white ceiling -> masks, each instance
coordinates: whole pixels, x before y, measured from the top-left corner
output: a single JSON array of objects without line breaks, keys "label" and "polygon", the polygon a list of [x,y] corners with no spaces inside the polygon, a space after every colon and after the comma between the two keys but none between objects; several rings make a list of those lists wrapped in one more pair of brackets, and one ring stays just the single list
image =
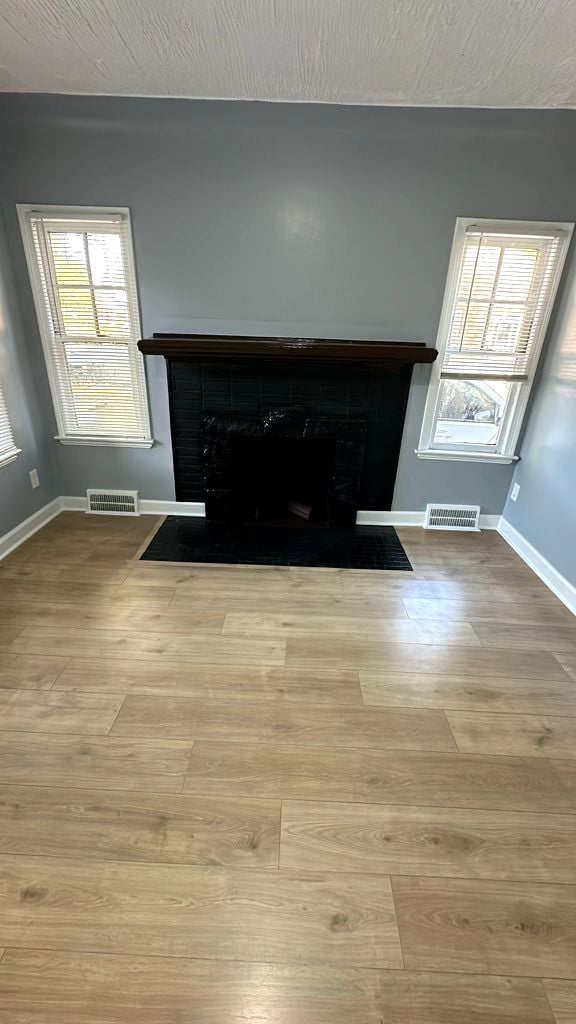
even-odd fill
[{"label": "white ceiling", "polygon": [[531,107],[576,107],[576,0],[0,0],[0,91],[19,91],[378,104]]}]

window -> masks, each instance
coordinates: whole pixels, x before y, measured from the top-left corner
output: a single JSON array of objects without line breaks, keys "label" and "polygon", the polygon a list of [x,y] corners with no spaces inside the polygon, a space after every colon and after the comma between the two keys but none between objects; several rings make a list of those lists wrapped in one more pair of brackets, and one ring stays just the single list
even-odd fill
[{"label": "window", "polygon": [[573,225],[517,222],[493,222],[458,219],[438,336],[438,358],[433,365],[418,453],[419,457],[495,462],[513,462],[515,448],[570,239]]},{"label": "window", "polygon": [[106,444],[150,447],[152,443],[149,420],[143,359],[137,347],[140,325],[128,211],[18,207],[36,309],[58,425],[58,439],[64,443]]},{"label": "window", "polygon": [[16,447],[1,385],[0,386],[0,467],[14,460],[21,451]]}]

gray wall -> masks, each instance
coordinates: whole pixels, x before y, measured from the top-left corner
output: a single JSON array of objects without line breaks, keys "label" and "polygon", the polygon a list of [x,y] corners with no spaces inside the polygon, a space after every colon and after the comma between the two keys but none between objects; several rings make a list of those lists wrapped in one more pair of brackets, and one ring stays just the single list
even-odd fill
[{"label": "gray wall", "polygon": [[530,413],[514,480],[521,486],[517,502],[507,501],[503,515],[569,582],[576,586],[576,258],[574,254],[566,278],[563,298],[552,326],[550,344]]},{"label": "gray wall", "polygon": [[[4,226],[0,217],[0,376],[16,445],[23,450],[16,460],[0,468],[0,537],[9,531],[56,496],[54,476],[51,461],[50,442],[44,404],[40,401],[19,317],[5,237]],[[41,486],[32,490],[28,473],[37,467]]]},{"label": "gray wall", "polygon": [[[130,206],[132,213],[144,333],[169,330],[380,338],[434,342],[456,216],[565,220],[576,219],[574,114],[570,112],[429,110],[135,99],[14,95],[0,98],[0,135],[9,158],[0,165],[1,194],[8,220],[25,328],[41,356],[14,210],[15,202]],[[88,486],[134,486],[150,499],[174,497],[164,364],[152,358],[147,367],[156,448],[150,451],[54,446],[59,493],[79,494]],[[478,502],[488,514],[502,511],[512,472],[512,467],[425,461],[415,458],[429,371],[417,368],[411,392],[394,502],[395,509],[422,509],[428,500]]]}]

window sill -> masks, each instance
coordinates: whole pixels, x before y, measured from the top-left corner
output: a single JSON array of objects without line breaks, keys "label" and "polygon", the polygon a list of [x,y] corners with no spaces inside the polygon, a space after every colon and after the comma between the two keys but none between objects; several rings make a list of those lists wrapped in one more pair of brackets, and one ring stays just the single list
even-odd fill
[{"label": "window sill", "polygon": [[10,450],[0,457],[0,468],[7,465],[15,460],[21,452],[21,449],[14,448]]},{"label": "window sill", "polygon": [[74,437],[56,435],[55,439],[64,445],[78,445],[91,446],[120,447],[141,448],[148,449],[152,447],[155,443],[153,438],[145,439],[123,438]]},{"label": "window sill", "polygon": [[415,452],[418,458],[424,459],[446,461],[475,462],[480,463],[509,465],[517,461],[519,457],[514,455],[494,454],[487,452],[464,452],[456,450],[438,450],[416,449]]}]

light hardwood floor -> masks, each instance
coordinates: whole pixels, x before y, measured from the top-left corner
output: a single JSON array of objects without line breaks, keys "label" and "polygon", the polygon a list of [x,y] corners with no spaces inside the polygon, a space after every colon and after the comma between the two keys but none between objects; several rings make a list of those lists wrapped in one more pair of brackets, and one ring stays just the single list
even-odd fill
[{"label": "light hardwood floor", "polygon": [[414,573],[177,565],[136,561],[136,555],[157,520],[92,517],[66,512],[0,564],[0,1024],[576,1024],[576,621],[494,532],[470,535],[400,530]]}]

